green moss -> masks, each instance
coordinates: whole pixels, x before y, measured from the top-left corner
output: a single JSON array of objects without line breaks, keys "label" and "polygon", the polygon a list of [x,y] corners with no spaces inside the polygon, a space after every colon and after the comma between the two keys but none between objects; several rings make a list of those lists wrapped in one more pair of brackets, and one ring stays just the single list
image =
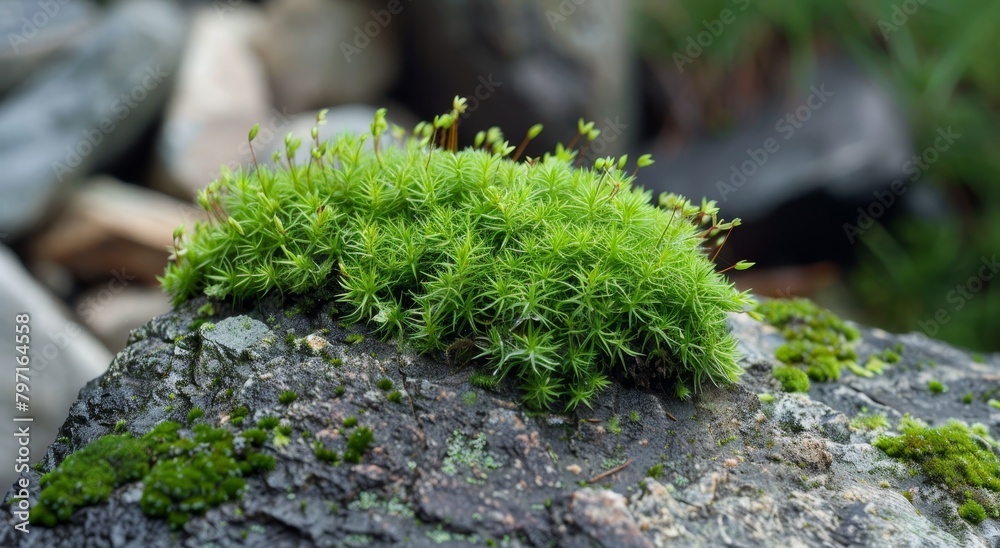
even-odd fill
[{"label": "green moss", "polygon": [[928,381],[927,389],[933,394],[939,394],[943,393],[947,391],[947,387],[939,381],[935,380]]},{"label": "green moss", "polygon": [[254,446],[259,447],[263,445],[267,438],[267,433],[265,430],[258,428],[244,430],[241,434],[244,438]]},{"label": "green moss", "polygon": [[334,393],[335,397],[340,397],[344,395],[346,391],[346,389],[342,384],[335,389]]},{"label": "green moss", "polygon": [[[1000,493],[1000,460],[994,452],[1000,445],[990,437],[987,427],[978,424],[971,427],[954,419],[939,428],[932,428],[906,415],[899,424],[899,436],[883,436],[874,442],[874,446],[882,450],[889,456],[912,463],[929,480],[947,487],[956,498],[968,499],[983,490],[996,494]],[[1000,516],[1000,506],[989,502],[988,513]],[[997,499],[993,497],[982,496],[979,503]]]},{"label": "green moss", "polygon": [[[365,322],[387,338],[405,339],[422,351],[442,351],[459,339],[475,341],[484,374],[516,380],[526,405],[543,410],[571,409],[591,403],[615,369],[646,381],[682,382],[697,391],[706,384],[731,384],[741,375],[736,343],[727,326],[727,314],[751,304],[710,261],[703,246],[740,223],[719,221],[715,202],[694,203],[674,195],[660,196],[658,208],[650,203],[651,195],[637,186],[627,158],[600,158],[587,168],[576,168],[578,151],[561,146],[554,152],[521,164],[506,157],[513,151],[498,129],[484,133],[477,147],[459,151],[436,148],[447,143],[464,104],[457,100],[453,113],[439,118],[437,127],[422,123],[400,147],[371,148],[366,139],[377,140],[385,127],[376,120],[371,136],[340,135],[336,141],[308,145],[317,152],[312,162],[224,174],[197,197],[212,219],[178,236],[176,259],[168,265],[161,283],[178,303],[202,293],[217,299],[254,299],[271,292],[300,295],[331,287],[346,313],[345,322]],[[291,159],[302,141],[291,136],[285,143]],[[585,137],[597,137],[592,124],[580,123]],[[652,162],[645,155],[635,165],[640,168]]]},{"label": "green moss", "polygon": [[657,463],[659,464],[654,465],[647,470],[646,476],[655,479],[659,479],[663,474],[664,467],[662,463]]},{"label": "green moss", "polygon": [[475,406],[477,399],[477,395],[474,391],[469,391],[464,394],[463,398],[463,402],[468,406]]},{"label": "green moss", "polygon": [[964,404],[969,405],[973,403],[974,399],[974,395],[972,392],[968,392],[963,396],[962,401]]},{"label": "green moss", "polygon": [[350,344],[358,344],[364,341],[364,335],[360,334],[350,334],[345,337],[344,342]]},{"label": "green moss", "polygon": [[976,353],[974,353],[970,355],[971,360],[976,363],[985,363],[985,356],[982,354]]},{"label": "green moss", "polygon": [[362,455],[374,441],[374,436],[372,431],[367,427],[360,427],[355,430],[348,439],[347,448],[344,454],[344,461],[352,463],[359,463]]},{"label": "green moss", "polygon": [[278,400],[282,405],[289,405],[295,401],[298,396],[296,392],[289,390],[287,390],[280,393]]},{"label": "green moss", "polygon": [[124,431],[127,424],[125,420],[121,419],[116,422],[116,423],[114,427],[114,432],[116,433],[120,433]]},{"label": "green moss", "polygon": [[808,392],[810,386],[809,379],[806,373],[796,367],[790,366],[776,366],[773,371],[773,375],[780,383],[784,392]]},{"label": "green moss", "polygon": [[641,419],[639,412],[636,410],[631,410],[629,413],[629,421],[634,424],[640,423]]},{"label": "green moss", "polygon": [[358,418],[354,416],[346,417],[342,422],[342,426],[345,428],[354,428],[358,423]]},{"label": "green moss", "polygon": [[380,390],[387,391],[391,390],[393,388],[394,384],[392,380],[387,378],[383,378],[377,382],[377,386]]},{"label": "green moss", "polygon": [[198,407],[193,407],[187,415],[187,423],[192,424],[196,420],[204,415],[204,410]]},{"label": "green moss", "polygon": [[244,422],[246,417],[249,413],[249,407],[240,405],[230,413],[230,423],[234,426],[242,426]]},{"label": "green moss", "polygon": [[402,393],[398,390],[394,390],[386,395],[387,401],[394,403],[400,403],[402,400]]},{"label": "green moss", "polygon": [[772,403],[775,399],[773,395],[769,393],[760,393],[762,394],[758,394],[758,398],[761,403]]},{"label": "green moss", "polygon": [[132,482],[142,480],[144,485],[140,503],[145,515],[165,518],[175,528],[186,522],[192,514],[201,514],[208,508],[239,497],[245,485],[244,476],[274,466],[273,457],[254,452],[251,448],[236,449],[231,431],[202,424],[195,426],[191,433],[182,433],[181,423],[165,421],[140,438],[134,438],[129,435],[109,435],[101,437],[68,457],[54,470],[42,477],[40,499],[31,512],[31,523],[50,527],[69,520],[75,510],[107,500],[113,490]]},{"label": "green moss", "polygon": [[859,430],[870,431],[880,429],[886,429],[890,427],[890,423],[883,413],[868,414],[863,412],[850,421],[850,426],[855,429]]},{"label": "green moss", "polygon": [[276,417],[272,416],[266,416],[257,421],[257,426],[262,429],[266,430],[270,430],[275,428],[280,424],[280,420]]},{"label": "green moss", "polygon": [[314,455],[321,461],[331,465],[335,464],[339,461],[340,455],[335,451],[327,448],[319,441],[314,442]]},{"label": "green moss", "polygon": [[499,379],[495,376],[491,374],[478,371],[472,374],[469,379],[470,384],[476,387],[488,390],[495,390],[499,384]]},{"label": "green moss", "polygon": [[995,409],[1000,409],[1000,401],[993,399],[987,400],[987,404],[991,407]]},{"label": "green moss", "polygon": [[610,417],[607,422],[607,427],[608,431],[615,435],[621,434],[622,432],[621,424],[619,415],[615,414]]},{"label": "green moss", "polygon": [[768,323],[780,329],[787,342],[776,349],[776,358],[788,365],[803,365],[809,378],[818,382],[839,381],[842,369],[846,368],[860,376],[873,376],[877,365],[870,369],[858,366],[855,345],[860,336],[859,332],[835,315],[806,299],[775,299],[756,304],[755,311]]},{"label": "green moss", "polygon": [[983,522],[986,517],[986,510],[977,502],[973,500],[968,500],[960,506],[958,510],[959,516],[971,523],[977,525]]}]

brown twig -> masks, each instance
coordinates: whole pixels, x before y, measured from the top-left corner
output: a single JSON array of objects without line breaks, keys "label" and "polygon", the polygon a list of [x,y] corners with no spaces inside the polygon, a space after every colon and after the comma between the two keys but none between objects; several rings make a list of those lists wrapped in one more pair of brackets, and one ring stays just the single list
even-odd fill
[{"label": "brown twig", "polygon": [[676,422],[677,420],[671,413],[667,412],[665,412],[667,416],[667,417]]},{"label": "brown twig", "polygon": [[631,458],[621,465],[597,475],[589,480],[588,481],[589,484],[593,484],[605,478],[622,470],[630,465],[633,461]]}]

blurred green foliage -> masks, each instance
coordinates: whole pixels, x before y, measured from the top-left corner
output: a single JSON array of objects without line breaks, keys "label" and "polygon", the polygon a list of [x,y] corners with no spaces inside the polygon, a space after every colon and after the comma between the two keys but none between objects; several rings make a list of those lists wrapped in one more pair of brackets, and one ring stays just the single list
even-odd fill
[{"label": "blurred green foliage", "polygon": [[859,263],[850,280],[871,320],[894,330],[921,329],[929,335],[972,348],[1000,350],[1000,294],[980,272],[980,266],[1000,252],[1000,81],[1000,47],[1000,3],[969,0],[848,0],[844,2],[757,0],[635,0],[638,48],[654,63],[690,75],[692,71],[715,75],[738,70],[764,58],[763,70],[782,72],[780,52],[787,52],[793,83],[808,85],[817,55],[838,52],[849,55],[879,81],[893,90],[910,123],[916,154],[932,146],[939,130],[950,128],[961,137],[924,170],[914,176],[900,168],[899,177],[909,189],[916,184],[937,184],[947,198],[950,213],[943,218],[927,219],[902,216],[884,228],[877,224],[859,239]]}]

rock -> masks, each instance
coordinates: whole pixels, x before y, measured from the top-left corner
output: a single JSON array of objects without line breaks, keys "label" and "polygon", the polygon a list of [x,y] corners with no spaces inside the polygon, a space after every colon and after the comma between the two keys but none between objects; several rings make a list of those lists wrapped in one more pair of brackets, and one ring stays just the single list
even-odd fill
[{"label": "rock", "polygon": [[206,220],[205,212],[192,205],[134,185],[129,185],[108,177],[89,179],[79,189],[67,194],[60,216],[42,232],[25,242],[25,255],[33,270],[49,270],[48,265],[58,265],[70,271],[75,278],[91,283],[102,284],[115,277],[131,280],[136,284],[157,285],[156,279],[168,259],[174,228],[182,224],[192,227],[196,221]]},{"label": "rock", "polygon": [[[14,442],[15,427],[26,426],[30,427],[30,463],[34,463],[42,456],[66,418],[69,406],[77,399],[79,391],[86,383],[102,374],[107,368],[113,356],[79,324],[72,320],[65,309],[31,278],[21,265],[17,257],[4,246],[0,246],[0,277],[5,281],[0,287],[0,326],[6,336],[0,337],[0,351],[4,357],[6,371],[0,378],[0,431],[5,441],[1,444],[0,459],[9,464],[0,468],[0,478],[6,486],[14,480],[18,454],[18,444]],[[16,411],[15,390],[15,359],[22,354],[16,350],[14,334],[16,325],[15,320],[17,314],[29,314],[28,345],[29,369],[26,373],[29,392],[21,392],[30,399],[23,401],[30,407],[24,413]],[[14,423],[13,417],[33,417],[31,423]]]},{"label": "rock", "polygon": [[[906,120],[888,92],[845,59],[826,59],[817,66],[814,82],[783,102],[773,101],[737,130],[723,136],[698,139],[678,151],[674,145],[660,144],[652,151],[657,162],[639,174],[638,183],[657,193],[671,192],[718,201],[727,218],[740,217],[745,225],[733,233],[723,257],[729,264],[749,256],[762,265],[805,264],[827,260],[852,261],[856,259],[855,239],[843,230],[845,223],[855,223],[858,217],[857,207],[877,203],[875,192],[885,193],[893,203],[905,198],[888,190],[894,180],[908,182],[909,174],[903,171],[911,156],[912,148]],[[809,245],[803,245],[802,226],[828,227],[811,232]],[[906,209],[899,206],[887,209],[890,216]]]},{"label": "rock", "polygon": [[124,348],[131,331],[142,326],[152,317],[166,313],[172,308],[170,298],[161,290],[157,288],[139,287],[134,285],[119,288],[117,284],[103,284],[92,287],[77,298],[75,302],[75,309],[90,331],[94,333],[109,350],[117,352]]},{"label": "rock", "polygon": [[[810,394],[781,394],[771,374],[771,357],[784,340],[777,330],[739,314],[732,317],[746,373],[737,386],[707,389],[689,401],[614,384],[589,408],[568,416],[527,413],[512,390],[484,391],[469,384],[471,372],[382,343],[357,326],[343,327],[333,305],[315,296],[306,300],[275,296],[238,308],[214,303],[211,317],[205,317],[205,299],[197,299],[135,331],[107,374],[85,387],[60,433],[67,439],[51,446],[38,469],[21,474],[36,502],[40,474],[53,468],[69,453],[114,430],[119,419],[128,431],[140,436],[166,418],[184,423],[194,407],[205,410],[199,421],[243,432],[268,415],[291,427],[290,434],[271,433],[261,449],[278,460],[273,472],[247,476],[243,499],[208,509],[172,533],[165,520],[143,515],[139,484],[123,485],[105,502],[78,510],[67,523],[51,528],[33,526],[30,536],[15,532],[11,507],[0,508],[0,543],[6,546],[48,546],[101,538],[130,544],[235,545],[271,543],[289,545],[484,543],[506,539],[514,545],[696,546],[743,545],[986,546],[1000,541],[995,519],[975,527],[956,517],[956,502],[944,490],[871,445],[879,433],[852,427],[849,420],[866,404],[896,417],[906,412],[938,425],[948,416],[996,424],[990,405],[962,405],[958,393],[996,378],[997,355],[975,365],[966,353],[916,335],[895,336],[862,327],[861,357],[903,343],[903,360],[872,379],[847,376],[838,383],[816,383]],[[359,427],[371,428],[375,440],[356,463],[330,464],[318,457],[317,447],[342,453]],[[930,402],[917,363],[935,359],[934,375],[953,389]],[[760,393],[773,394],[773,402],[761,403]]]},{"label": "rock", "polygon": [[264,24],[258,11],[244,6],[229,12],[223,17],[214,9],[204,8],[194,16],[188,42],[178,74],[177,85],[168,105],[165,119],[157,148],[157,157],[160,165],[154,186],[174,195],[190,199],[217,177],[223,164],[233,170],[252,165],[250,152],[246,142],[249,129],[256,123],[267,126],[272,115],[270,93],[265,72],[249,40]]},{"label": "rock", "polygon": [[183,45],[186,21],[180,9],[171,0],[138,0],[116,4],[101,23],[81,39],[73,51],[36,72],[0,105],[0,165],[5,166],[0,175],[0,190],[7,199],[0,202],[0,230],[16,237],[25,233],[40,221],[58,194],[86,175],[92,169],[116,159],[155,119],[167,98]]},{"label": "rock", "polygon": [[43,3],[31,0],[2,0],[0,4],[0,35],[6,40],[0,41],[0,97],[38,68],[63,47],[74,42],[99,19],[100,11],[94,3],[87,0],[62,1]]},{"label": "rock", "polygon": [[[554,149],[556,142],[568,143],[575,134],[579,117],[594,121],[603,134],[591,145],[589,157],[616,155],[627,152],[640,124],[634,105],[638,104],[629,23],[632,12],[626,2],[571,2],[567,0],[463,2],[435,0],[405,5],[402,14],[408,26],[405,47],[412,61],[399,92],[419,116],[428,119],[449,109],[451,93],[467,97],[470,104],[459,133],[470,143],[476,131],[499,125],[515,147],[533,124],[541,123],[546,127],[528,150],[529,155]],[[450,94],[442,98],[442,89]]]},{"label": "rock", "polygon": [[[256,45],[267,68],[277,104],[282,110],[294,113],[332,105],[373,100],[385,94],[394,82],[400,67],[398,40],[399,26],[382,3],[345,0],[269,0],[264,7],[267,25],[256,37]],[[358,47],[354,45],[359,34],[365,38]]]}]

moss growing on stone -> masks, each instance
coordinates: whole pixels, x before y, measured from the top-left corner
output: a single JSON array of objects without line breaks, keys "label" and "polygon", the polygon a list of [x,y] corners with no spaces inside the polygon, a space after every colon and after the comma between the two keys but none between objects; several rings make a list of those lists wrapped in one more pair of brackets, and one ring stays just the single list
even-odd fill
[{"label": "moss growing on stone", "polygon": [[947,388],[944,384],[937,380],[932,380],[928,382],[927,389],[933,394],[940,394],[946,392]]},{"label": "moss growing on stone", "polygon": [[374,440],[374,435],[370,428],[366,427],[360,427],[355,430],[348,439],[346,451],[344,453],[344,461],[352,463],[359,463],[362,455],[368,448]]},{"label": "moss growing on stone", "polygon": [[779,366],[774,368],[773,375],[780,383],[784,392],[808,392],[810,385],[809,378],[806,373],[797,368],[789,366]]},{"label": "moss growing on stone", "polygon": [[958,510],[959,516],[971,523],[977,525],[984,521],[987,515],[986,510],[977,502],[973,500],[968,500],[960,506]]},{"label": "moss growing on stone", "polygon": [[380,390],[384,391],[388,391],[392,389],[394,385],[393,381],[387,378],[383,378],[377,382],[377,386]]},{"label": "moss growing on stone", "polygon": [[968,500],[977,499],[988,515],[995,518],[1000,517],[1000,508],[996,494],[1000,494],[1000,460],[994,451],[1000,447],[983,425],[978,424],[971,427],[954,419],[939,428],[932,428],[906,415],[900,422],[898,436],[883,436],[874,442],[874,446],[882,450],[888,455],[914,464],[929,480],[947,487],[956,498]]},{"label": "moss growing on stone", "polygon": [[40,499],[31,512],[31,523],[50,527],[69,520],[75,510],[105,501],[114,489],[141,479],[144,485],[140,503],[145,515],[166,518],[173,527],[181,526],[194,514],[201,514],[208,508],[239,497],[245,485],[244,476],[254,472],[274,468],[274,458],[234,445],[232,431],[203,424],[196,425],[191,432],[183,432],[181,423],[165,421],[140,438],[124,435],[105,435],[67,457],[56,469],[42,477]]},{"label": "moss growing on stone", "polygon": [[298,396],[296,392],[289,390],[287,390],[280,393],[278,400],[283,405],[289,405],[295,401]]},{"label": "moss growing on stone", "polygon": [[776,350],[776,358],[787,364],[802,367],[810,379],[819,382],[838,381],[844,367],[861,376],[872,376],[875,372],[858,366],[855,345],[860,336],[859,332],[835,315],[806,299],[794,299],[776,299],[758,303],[754,310],[768,323],[780,329],[787,342]]},{"label": "moss growing on stone", "polygon": [[[174,255],[161,281],[177,303],[202,293],[214,298],[255,299],[269,292],[305,294],[327,289],[345,304],[345,322],[367,322],[386,337],[409,341],[422,351],[441,351],[460,338],[475,341],[482,370],[496,379],[515,378],[526,404],[539,410],[570,409],[588,403],[616,374],[648,385],[659,382],[682,383],[697,391],[705,384],[731,384],[740,376],[736,343],[727,326],[727,313],[741,310],[751,301],[718,272],[702,248],[740,223],[719,221],[714,201],[695,204],[676,196],[661,196],[659,209],[650,203],[651,194],[633,185],[636,169],[652,162],[643,156],[630,171],[627,158],[599,158],[590,166],[578,168],[578,151],[560,146],[555,152],[520,163],[507,157],[513,150],[498,130],[485,133],[473,148],[457,151],[456,124],[465,102],[457,99],[452,112],[418,128],[397,147],[377,147],[385,127],[383,111],[372,125],[372,134],[308,144],[314,152],[309,162],[221,175],[197,199],[213,219],[176,238]],[[301,139],[286,139],[287,157],[293,159]],[[592,125],[581,123],[581,133],[596,136]],[[375,141],[374,150],[365,147],[369,137]]]}]

